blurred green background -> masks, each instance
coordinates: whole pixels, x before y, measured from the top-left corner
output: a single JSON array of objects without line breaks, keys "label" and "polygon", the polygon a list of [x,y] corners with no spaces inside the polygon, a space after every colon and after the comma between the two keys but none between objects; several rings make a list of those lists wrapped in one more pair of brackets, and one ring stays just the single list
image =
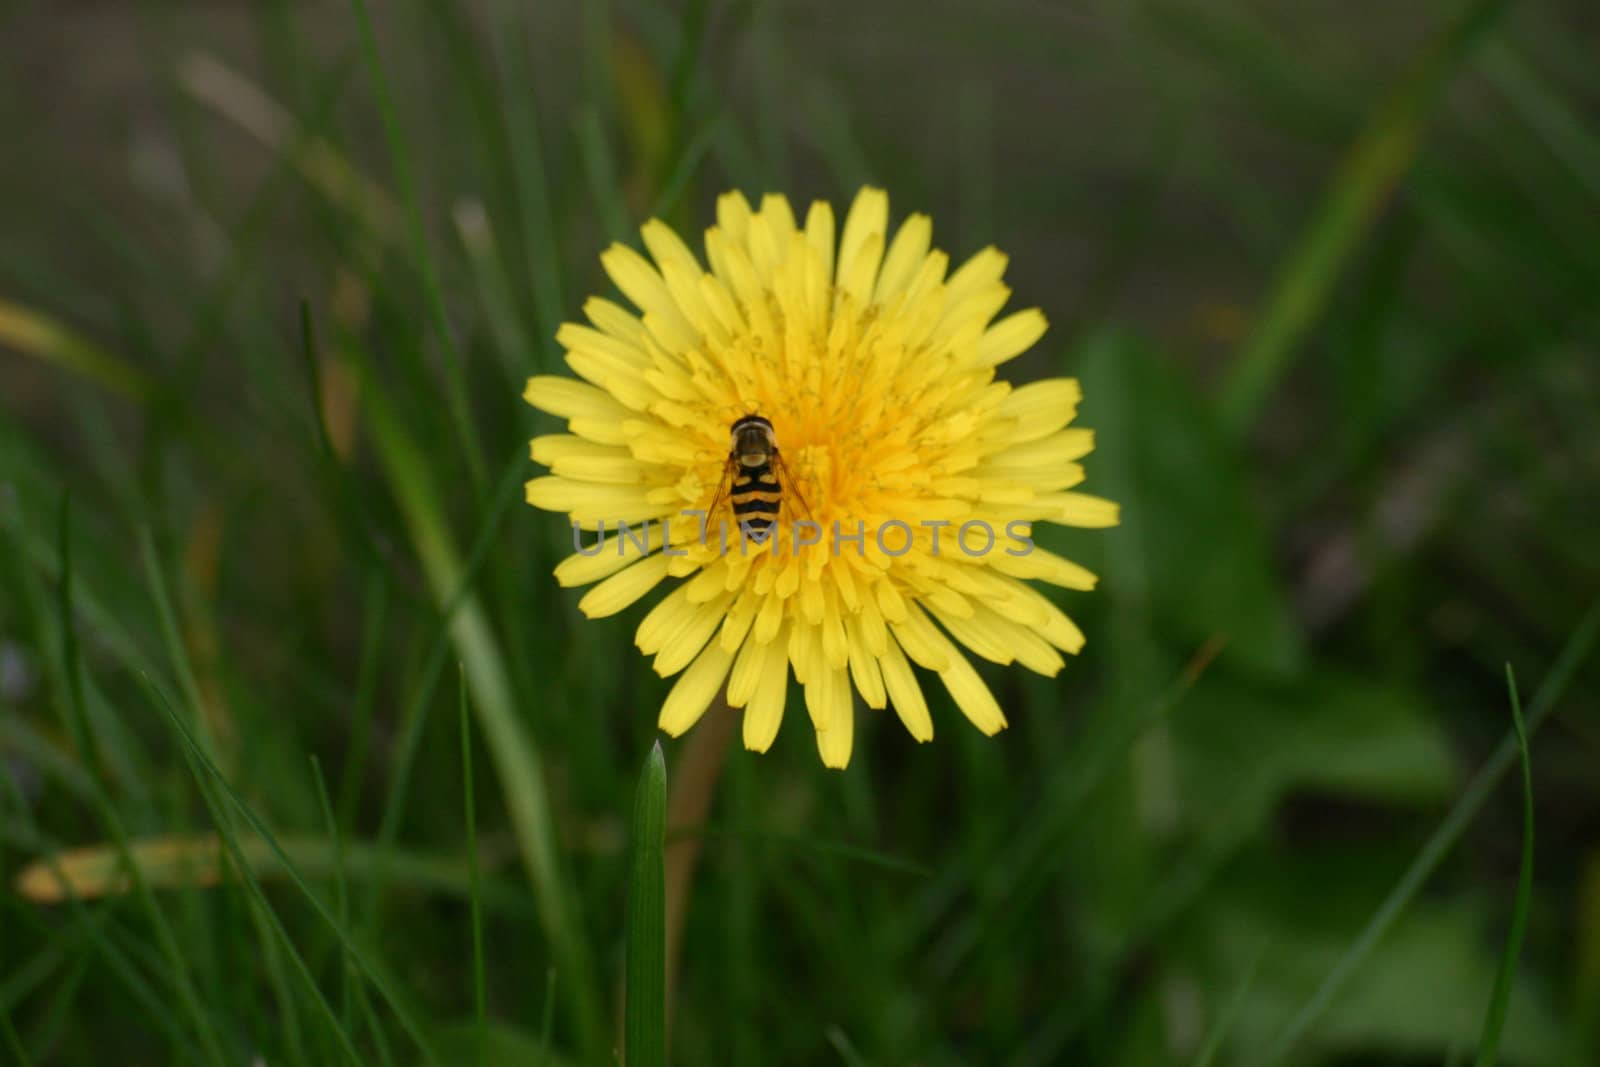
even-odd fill
[{"label": "blurred green background", "polygon": [[[888,188],[895,217],[926,210],[953,258],[994,243],[1010,255],[1014,306],[1042,306],[1053,330],[1008,376],[1080,375],[1097,441],[1086,488],[1122,502],[1122,527],[1046,541],[1103,575],[1094,594],[1055,594],[1090,640],[1057,680],[984,668],[1013,725],[984,740],[932,686],[937,739],[919,748],[891,718],[864,711],[849,771],[823,771],[797,699],[770,755],[731,751],[708,810],[673,839],[697,843],[671,1019],[676,1064],[1438,1064],[1474,1059],[1516,907],[1523,820],[1506,664],[1530,713],[1536,862],[1500,1058],[1527,1066],[1600,1063],[1600,731],[1593,603],[1600,588],[1600,11],[1585,3],[1090,0],[1080,3],[372,3],[370,39],[358,3],[0,2],[0,1063],[615,1063],[631,798],[665,687],[631,646],[634,612],[589,624],[548,574],[571,542],[562,521],[521,503],[528,436],[554,428],[519,399],[524,378],[560,367],[553,331],[606,282],[596,253],[659,214],[696,243],[723,189],[845,202],[866,181]],[[665,748],[674,801],[716,781],[715,721]],[[486,1031],[476,1027],[473,903],[482,908]],[[482,887],[472,882],[466,799],[474,799]],[[462,767],[462,693],[472,716],[473,774]]]}]

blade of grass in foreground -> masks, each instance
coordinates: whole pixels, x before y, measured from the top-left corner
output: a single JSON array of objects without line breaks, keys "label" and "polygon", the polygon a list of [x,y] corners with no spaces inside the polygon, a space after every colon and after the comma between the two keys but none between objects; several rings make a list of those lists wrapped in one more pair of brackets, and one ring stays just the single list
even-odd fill
[{"label": "blade of grass in foreground", "polygon": [[665,904],[664,837],[666,797],[666,775],[662,748],[657,741],[646,760],[637,789],[632,824],[631,867],[627,929],[624,1046],[626,1067],[663,1067],[665,1060]]},{"label": "blade of grass in foreground", "polygon": [[202,766],[210,771],[214,782],[235,797],[215,763],[201,753],[195,734],[181,723],[179,713],[151,678],[143,679],[153,702],[159,703],[181,736],[185,759],[233,862],[230,869],[236,872],[252,906],[251,919],[257,930],[260,954],[274,991],[277,1008],[283,1015],[284,1038],[288,1055],[293,1061],[306,1062],[304,1038],[299,1022],[299,1009],[283,963],[286,959],[303,988],[303,995],[314,1007],[344,1059],[359,1066],[363,1061],[349,1033],[344,1029],[279,914],[273,908],[261,884],[237,845],[236,826],[224,803],[202,773]]},{"label": "blade of grass in foreground", "polygon": [[[179,945],[177,933],[132,859],[129,848],[130,839],[115,802],[97,777],[91,775],[94,802],[104,826],[110,832],[119,857],[156,935],[160,951],[171,970],[176,997],[193,1022],[199,1041],[210,1062],[226,1062],[223,1040],[195,985],[189,963]],[[73,568],[71,552],[71,514],[69,498],[63,496],[59,522],[60,596],[59,602],[62,667],[67,683],[67,726],[79,745],[84,759],[92,769],[96,762],[83,682],[84,667],[73,621]]]},{"label": "blade of grass in foreground", "polygon": [[560,865],[542,758],[517,706],[501,647],[480,600],[473,592],[474,560],[463,561],[449,529],[438,491],[419,445],[393,413],[380,382],[367,365],[351,362],[360,377],[373,443],[461,662],[474,698],[472,709],[483,731],[533,889],[542,924],[567,981],[572,1011],[586,1051],[597,1056],[606,1046],[591,979],[592,967]]},{"label": "blade of grass in foreground", "polygon": [[474,784],[472,764],[472,746],[465,672],[462,668],[458,673],[459,719],[462,765],[463,791],[471,897],[471,918],[476,1029],[475,1038],[475,1055],[477,1064],[484,1064],[487,1031],[485,978],[478,848],[474,800]]},{"label": "blade of grass in foreground", "polygon": [[1523,718],[1519,694],[1509,662],[1506,669],[1513,721],[1522,774],[1522,798],[1523,838],[1518,885],[1511,927],[1492,995],[1480,1042],[1477,1067],[1493,1067],[1497,1058],[1499,1044],[1509,1005],[1513,981],[1527,923],[1531,896],[1534,838],[1533,794],[1527,734]]},{"label": "blade of grass in foreground", "polygon": [[345,1053],[358,1064],[363,1062],[347,1034],[269,900],[230,826],[224,808],[230,806],[265,844],[313,911],[335,937],[362,974],[380,994],[422,1054],[424,1062],[438,1063],[430,1042],[390,978],[357,942],[317,894],[254,809],[244,800],[201,747],[199,741],[165,693],[148,676],[143,681],[151,699],[163,713],[179,738],[190,769],[214,815],[220,836],[234,866],[304,982],[311,1000],[330,1025],[330,1032]]},{"label": "blade of grass in foreground", "polygon": [[[1272,1064],[1284,1060],[1325,1011],[1400,916],[1464,832],[1516,758],[1518,739],[1513,736],[1504,739],[1477,774],[1357,937],[1336,962],[1313,995],[1284,1028],[1260,1061]],[[1526,720],[1525,736],[1534,735],[1562,696],[1600,634],[1600,601],[1595,601],[1584,615],[1535,697]]]},{"label": "blade of grass in foreground", "polygon": [[1235,437],[1242,437],[1253,424],[1272,387],[1283,377],[1383,204],[1412,164],[1428,119],[1444,89],[1472,49],[1495,24],[1511,0],[1471,0],[1453,23],[1419,56],[1358,137],[1290,257],[1278,273],[1270,296],[1225,379],[1218,402],[1223,421]]},{"label": "blade of grass in foreground", "polygon": [[[479,544],[462,560],[421,447],[394,414],[379,376],[357,352],[345,352],[351,369],[362,383],[363,409],[378,457],[461,664],[474,698],[473,710],[493,761],[542,925],[565,977],[574,1019],[589,1057],[602,1055],[606,1040],[590,977],[592,966],[555,848],[555,826],[538,745],[522,721],[498,639],[474,590],[476,571],[488,553],[498,506]],[[398,828],[394,802],[403,792],[394,788],[378,838],[390,842]],[[507,477],[515,477],[515,461],[507,467]],[[314,349],[316,340],[307,332],[307,343]],[[415,747],[402,741],[402,753]]]},{"label": "blade of grass in foreground", "polygon": [[[335,910],[339,923],[347,929],[351,927],[348,883],[343,843],[320,762],[313,753],[310,759],[325,831],[332,847],[335,902]],[[340,981],[340,1021],[347,1032],[355,1032],[352,1011],[351,981],[355,965],[341,952]]]},{"label": "blade of grass in foreground", "polygon": [[[19,911],[25,921],[43,937],[54,937],[53,950],[37,959],[37,965],[24,964],[11,967],[4,981],[0,981],[0,1014],[9,1013],[70,958],[63,946],[75,951],[81,947],[101,957],[109,973],[120,981],[151,1027],[163,1031],[175,1049],[181,1050],[184,1062],[203,1063],[226,1063],[228,1059],[204,1053],[184,1031],[181,1020],[174,1013],[169,987],[177,985],[164,968],[150,968],[148,954],[142,964],[155,972],[147,977],[128,954],[108,922],[108,911],[91,911],[84,901],[72,897],[69,901],[77,928],[64,931],[45,923],[38,913],[30,909]],[[22,820],[25,841],[37,841],[38,834],[29,809],[21,802],[19,788],[10,775],[0,775],[0,779]],[[77,956],[80,968],[90,964],[89,956]],[[166,983],[158,990],[156,982]]]}]

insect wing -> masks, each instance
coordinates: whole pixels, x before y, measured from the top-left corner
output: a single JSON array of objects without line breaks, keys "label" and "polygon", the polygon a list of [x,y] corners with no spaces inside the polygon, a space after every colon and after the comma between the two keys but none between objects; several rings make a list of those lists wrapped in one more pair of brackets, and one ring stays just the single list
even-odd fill
[{"label": "insect wing", "polygon": [[730,453],[726,460],[718,489],[706,511],[704,520],[707,536],[714,526],[719,509],[728,499],[737,464],[734,456]]},{"label": "insect wing", "polygon": [[778,477],[781,490],[784,495],[791,495],[799,504],[807,521],[816,523],[808,503],[798,487],[797,481],[780,452],[774,451],[772,455],[772,465],[775,473]]}]

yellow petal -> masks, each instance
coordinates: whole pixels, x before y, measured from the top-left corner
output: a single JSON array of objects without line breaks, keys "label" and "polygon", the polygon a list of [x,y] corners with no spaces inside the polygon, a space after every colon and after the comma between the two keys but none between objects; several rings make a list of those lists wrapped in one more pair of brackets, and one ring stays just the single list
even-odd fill
[{"label": "yellow petal", "polygon": [[1037,590],[1013,578],[1003,578],[1015,597],[1031,609],[1042,613],[1044,619],[1034,626],[1038,633],[1053,646],[1071,654],[1077,654],[1086,642],[1083,633],[1052,601]]},{"label": "yellow petal", "polygon": [[728,679],[727,698],[730,707],[741,708],[746,706],[754,695],[760,679],[768,646],[760,645],[753,641],[745,641],[736,651],[732,669]]},{"label": "yellow petal", "polygon": [[690,601],[688,587],[686,583],[678,586],[654,605],[641,621],[635,633],[635,644],[643,654],[653,656],[660,652],[672,635],[679,631],[698,607]]},{"label": "yellow petal", "polygon": [[984,733],[991,736],[1006,726],[1006,720],[992,693],[968,660],[958,653],[951,660],[950,666],[941,673],[941,679],[962,712]]},{"label": "yellow petal", "polygon": [[1120,509],[1116,503],[1097,496],[1074,492],[1040,495],[1031,506],[1040,509],[1040,515],[1052,521],[1067,525],[1085,528],[1105,528],[1118,525],[1120,521]]},{"label": "yellow petal", "polygon": [[902,294],[926,259],[931,242],[932,226],[929,216],[920,213],[909,216],[901,225],[885,257],[874,295],[875,302],[883,306]]},{"label": "yellow petal", "polygon": [[624,449],[599,445],[595,448],[609,448],[612,454],[588,453],[572,453],[550,464],[553,474],[570,480],[619,485],[639,485],[646,481],[645,469],[635,458]]},{"label": "yellow petal", "polygon": [[829,202],[817,201],[812,203],[808,211],[805,228],[806,239],[826,275],[830,277],[833,275],[835,223],[833,211]]},{"label": "yellow petal", "polygon": [[585,552],[577,552],[563,560],[555,569],[554,574],[559,585],[566,587],[586,585],[610,576],[631,563],[658,550],[662,543],[661,525],[652,525],[643,533],[643,544],[635,536],[622,536],[615,531],[605,534]]},{"label": "yellow petal", "polygon": [[906,601],[900,596],[891,579],[877,582],[874,590],[877,597],[877,604],[884,619],[891,623],[901,622],[905,619],[907,612]]},{"label": "yellow petal", "polygon": [[1037,633],[984,606],[970,619],[939,616],[939,620],[956,640],[984,658],[1003,665],[1017,662],[1039,674],[1053,677],[1065,664],[1059,654]]},{"label": "yellow petal", "polygon": [[705,712],[723,684],[732,661],[732,655],[723,650],[718,643],[713,642],[708,644],[689,668],[680,677],[662,706],[658,722],[659,727],[671,736],[679,736],[695,723]]},{"label": "yellow petal", "polygon": [[666,577],[668,560],[664,555],[659,554],[649,557],[608,578],[592,589],[579,601],[578,608],[588,618],[599,618],[616,614],[637,601]]},{"label": "yellow petal", "polygon": [[1010,420],[1010,425],[999,433],[1003,439],[1012,442],[1026,442],[1045,437],[1062,429],[1074,418],[1081,398],[1081,387],[1076,379],[1049,379],[1022,386],[1011,391],[997,407],[996,416],[1003,420]]},{"label": "yellow petal", "polygon": [[783,243],[787,244],[787,238],[796,231],[795,218],[792,208],[786,197],[781,194],[769,193],[763,196],[759,213],[766,219],[774,234]]},{"label": "yellow petal", "polygon": [[774,595],[763,597],[754,626],[754,639],[761,643],[767,643],[776,639],[784,614],[783,600]]},{"label": "yellow petal", "polygon": [[743,244],[747,237],[749,221],[753,213],[748,202],[740,191],[731,191],[718,197],[716,210],[719,227],[728,238],[736,243]]},{"label": "yellow petal", "polygon": [[630,416],[628,409],[607,393],[593,385],[563,377],[535,376],[528,380],[524,393],[525,402],[538,409],[567,419],[620,420]]},{"label": "yellow petal", "polygon": [[877,659],[868,648],[862,632],[859,617],[846,615],[844,622],[847,636],[848,665],[852,680],[869,707],[882,710],[886,705],[887,699],[881,670]]},{"label": "yellow petal", "polygon": [[640,229],[643,240],[652,257],[664,271],[669,265],[675,265],[697,274],[701,272],[700,265],[692,252],[675,231],[658,219],[651,219]]},{"label": "yellow petal", "polygon": [[637,344],[642,343],[646,332],[641,321],[634,315],[614,302],[598,297],[590,297],[583,305],[584,314],[594,326],[611,337]]},{"label": "yellow petal", "polygon": [[869,299],[883,249],[883,241],[887,230],[888,200],[886,192],[879,188],[865,187],[858,192],[848,211],[838,251],[838,266],[837,283],[845,289],[845,279],[854,273],[861,279],[858,288],[851,291],[863,305]]},{"label": "yellow petal", "polygon": [[1019,578],[1041,580],[1060,587],[1078,590],[1092,590],[1097,585],[1097,576],[1085,567],[1036,546],[1023,555],[1012,555],[1004,550],[992,554],[986,559],[996,571]]},{"label": "yellow petal", "polygon": [[725,648],[731,652],[737,649],[744,643],[754,624],[757,613],[763,602],[747,584],[739,583],[735,588],[739,590],[737,599],[729,610],[723,622],[719,639]]},{"label": "yellow petal", "polygon": [[973,293],[1000,280],[1008,263],[1008,257],[992,246],[978,252],[952,274],[946,284],[945,289],[947,305],[953,306],[960,303]]},{"label": "yellow petal", "polygon": [[878,658],[888,696],[893,705],[897,715],[915,740],[922,742],[932,740],[933,727],[923,692],[912,668],[896,642],[890,640]]},{"label": "yellow petal", "polygon": [[848,661],[847,647],[848,643],[843,620],[839,610],[836,596],[830,586],[824,598],[822,618],[818,623],[824,660],[833,668],[843,668]]},{"label": "yellow petal", "polygon": [[841,262],[838,290],[854,299],[856,308],[864,307],[870,297],[874,281],[883,252],[883,234],[872,234],[850,260]]},{"label": "yellow petal", "polygon": [[534,461],[548,466],[557,459],[568,455],[589,453],[593,450],[600,450],[604,453],[613,452],[613,446],[600,445],[572,434],[553,434],[537,436],[530,441],[530,456]]},{"label": "yellow petal", "polygon": [[863,637],[869,650],[875,656],[882,655],[888,641],[887,628],[874,598],[869,596],[861,599],[859,617]]},{"label": "yellow petal", "polygon": [[938,332],[945,341],[943,346],[975,361],[978,343],[989,323],[1010,298],[1010,288],[998,283],[993,283],[975,290],[959,302],[949,303],[938,324]]},{"label": "yellow petal", "polygon": [[787,635],[781,633],[763,652],[760,677],[756,685],[755,691],[745,709],[743,725],[743,741],[747,749],[759,752],[767,752],[780,727],[786,701],[788,674],[788,660],[784,650],[787,643]]},{"label": "yellow petal", "polygon": [[[707,644],[719,625],[732,598],[732,594],[724,594],[716,600],[697,606],[676,632],[669,636],[653,663],[653,667],[662,677],[668,677],[683,669]],[[720,642],[711,642],[720,650]]]},{"label": "yellow petal", "polygon": [[600,330],[569,322],[562,325],[557,331],[556,340],[562,347],[570,352],[592,352],[604,358],[610,366],[620,370],[640,370],[650,362],[650,356],[640,341],[619,339]]},{"label": "yellow petal", "polygon": [[1078,460],[1092,451],[1094,446],[1094,434],[1092,430],[1081,428],[1070,428],[1034,441],[1012,445],[985,460],[982,466],[985,470],[1006,471],[1016,468],[1026,470],[1049,464]]},{"label": "yellow petal", "polygon": [[934,671],[942,671],[947,668],[950,658],[948,640],[939,632],[920,607],[911,602],[905,619],[899,623],[890,622],[890,628],[908,656],[919,665]]},{"label": "yellow petal", "polygon": [[805,686],[805,698],[814,723],[818,724],[816,732],[819,752],[826,767],[843,770],[848,764],[852,750],[854,710],[847,670],[843,668],[827,669]]},{"label": "yellow petal", "polygon": [[817,628],[793,619],[789,629],[788,654],[796,679],[803,684],[808,684],[823,673],[827,666],[822,655],[820,637]]},{"label": "yellow petal", "polygon": [[983,658],[1000,665],[1010,665],[1016,657],[1006,642],[1009,635],[995,627],[989,626],[978,616],[964,618],[941,612],[932,605],[928,608],[954,638]]},{"label": "yellow petal", "polygon": [[994,366],[1011,359],[1031,348],[1045,334],[1048,324],[1041,310],[1035,308],[1016,312],[994,324],[982,335],[977,347],[977,361],[983,366]]},{"label": "yellow petal", "polygon": [[616,242],[600,256],[602,266],[625,296],[644,313],[645,328],[669,351],[681,351],[692,347],[698,342],[698,336],[677,306],[663,278],[643,256],[625,245]]},{"label": "yellow petal", "polygon": [[555,476],[530,479],[525,488],[527,502],[536,507],[568,514],[587,530],[602,525],[616,529],[619,525],[640,526],[652,520],[664,518],[675,510],[672,505],[654,500],[648,486],[593,483]]}]

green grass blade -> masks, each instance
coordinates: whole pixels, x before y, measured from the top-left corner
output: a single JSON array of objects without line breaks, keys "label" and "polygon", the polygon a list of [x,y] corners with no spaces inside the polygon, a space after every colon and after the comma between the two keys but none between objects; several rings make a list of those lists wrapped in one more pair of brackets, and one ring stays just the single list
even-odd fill
[{"label": "green grass blade", "polygon": [[1492,1067],[1496,1063],[1501,1036],[1509,1005],[1513,982],[1527,924],[1532,890],[1534,839],[1533,791],[1528,740],[1519,695],[1512,669],[1508,662],[1506,672],[1518,753],[1522,772],[1522,802],[1523,836],[1518,884],[1511,925],[1480,1040],[1477,1067]]},{"label": "green grass blade", "polygon": [[450,360],[444,374],[447,401],[475,487],[482,487],[484,477],[483,452],[465,387],[466,355],[456,343],[445,305],[438,270],[425,233],[417,184],[410,165],[410,155],[379,54],[366,0],[352,0],[364,59],[380,111],[391,157],[404,199],[407,228],[416,269],[420,270],[428,312],[434,329]]},{"label": "green grass blade", "polygon": [[555,358],[554,335],[562,319],[565,300],[563,293],[560,236],[551,204],[551,193],[535,104],[535,83],[527,53],[527,29],[522,20],[528,9],[510,0],[494,4],[490,17],[497,23],[490,35],[500,89],[499,95],[515,181],[525,270],[530,280],[533,315],[539,333],[539,348],[525,357],[536,366],[548,366]]},{"label": "green grass blade", "polygon": [[[313,754],[311,761],[323,821],[333,853],[333,868],[335,895],[335,910],[339,921],[346,929],[350,927],[349,892],[343,839],[341,835],[320,761]],[[351,983],[353,968],[341,953],[340,980],[340,1017],[346,1030],[353,1033]]]},{"label": "green grass blade", "polygon": [[[6,983],[0,983],[0,1038],[4,1039],[0,1047],[6,1049],[14,1062],[25,1067],[31,1067],[32,1060],[15,1029],[11,1019],[11,1009],[8,999],[3,995]],[[11,959],[9,924],[0,921],[0,957]],[[59,958],[53,953],[35,956],[35,961],[41,961],[47,965],[46,970],[52,965],[52,958]],[[0,848],[0,869],[6,869],[8,857],[4,848]],[[7,783],[11,785],[9,772],[4,772]],[[14,963],[11,970],[17,969]]]},{"label": "green grass blade", "polygon": [[341,775],[336,822],[346,836],[353,834],[372,736],[372,725],[379,670],[379,664],[389,593],[389,584],[383,571],[373,568],[368,574],[365,586],[365,605],[356,694],[348,751]]},{"label": "green grass blade", "polygon": [[[1418,893],[1485,804],[1493,789],[1508,771],[1519,749],[1516,735],[1505,738],[1475,776],[1354,941],[1338,959],[1313,994],[1269,1046],[1263,1062],[1272,1063],[1282,1061],[1314,1025]],[[1526,736],[1535,734],[1566,690],[1600,634],[1600,600],[1592,604],[1572,634],[1536,696],[1526,721]]]},{"label": "green grass blade", "polygon": [[[165,694],[147,677],[145,686],[179,736],[196,777],[204,789],[208,779],[264,843],[308,903],[386,1001],[428,1062],[438,1062],[428,1039],[391,982],[351,937],[350,933],[310,887],[302,873],[260,817],[227,780],[215,763],[210,759]],[[233,861],[286,952],[306,982],[311,995],[345,1052],[359,1064],[360,1058],[283,925],[280,917],[270,906],[263,889],[235,835],[225,831],[226,822],[219,802],[213,809],[219,817],[219,831]]]},{"label": "green grass blade", "polygon": [[[260,960],[266,986],[271,992],[270,1004],[276,1006],[276,1014],[268,1007],[261,1013],[271,1021],[270,1025],[280,1034],[285,1057],[292,1063],[305,1064],[310,1062],[296,989],[285,961],[287,953],[281,939],[281,927],[274,916],[267,915],[269,906],[265,899],[246,890],[248,918],[256,937],[249,951],[252,956]],[[319,1043],[316,1051],[323,1052],[327,1047]],[[223,812],[213,806],[219,817],[224,817]],[[301,973],[310,974],[309,963]],[[208,794],[207,803],[215,805]],[[327,1018],[332,1019],[331,1008]],[[252,871],[247,877],[255,878]]]},{"label": "green grass blade", "polygon": [[624,240],[630,232],[627,208],[613,150],[604,128],[599,111],[591,106],[583,109],[576,118],[576,132],[583,164],[606,237],[614,241]]},{"label": "green grass blade", "polygon": [[548,970],[541,1016],[540,1043],[541,1057],[535,1067],[545,1067],[545,1060],[550,1059],[556,997],[557,971],[552,968]]},{"label": "green grass blade", "polygon": [[748,845],[768,843],[787,847],[819,856],[849,860],[897,873],[927,878],[933,873],[929,867],[890,853],[821,838],[814,835],[784,834],[757,828],[703,824],[698,826],[676,827],[669,835],[669,843],[695,838],[738,840]]},{"label": "green grass blade", "polygon": [[1265,957],[1265,945],[1257,952],[1235,990],[1209,1030],[1194,1060],[1193,1067],[1210,1067],[1228,1036],[1238,1021]]},{"label": "green grass blade", "polygon": [[0,1037],[4,1037],[4,1046],[19,1067],[30,1067],[34,1062],[27,1052],[15,1030],[8,1012],[0,1009]]},{"label": "green grass blade", "polygon": [[[204,1007],[170,920],[160,906],[131,856],[129,838],[115,802],[98,780],[91,777],[98,814],[114,840],[120,859],[128,873],[142,908],[155,932],[164,958],[171,970],[177,998],[191,1019],[209,1061],[219,1063],[228,1060],[213,1020]],[[85,746],[85,758],[92,760],[92,740],[81,675],[84,669],[73,623],[73,571],[71,551],[71,514],[68,500],[63,497],[59,524],[61,646],[63,659],[62,668],[68,683],[69,728]]]},{"label": "green grass blade", "polygon": [[456,233],[474,277],[486,321],[509,380],[520,382],[536,364],[538,350],[526,333],[516,309],[516,299],[503,265],[503,257],[488,214],[481,201],[463,200],[457,203],[453,211]]},{"label": "green grass blade", "polygon": [[665,901],[664,838],[666,795],[666,773],[663,753],[658,740],[647,757],[637,788],[632,824],[631,869],[627,923],[624,1059],[628,1067],[663,1067],[666,1059],[665,981]]},{"label": "green grass blade", "polygon": [[486,983],[485,975],[478,845],[476,823],[472,761],[472,743],[465,670],[458,670],[459,721],[468,864],[471,892],[471,915],[475,1016],[476,1025],[475,1044],[476,1063],[484,1064],[487,1036]]},{"label": "green grass blade", "polygon": [[568,979],[572,1009],[587,1047],[597,1052],[605,1044],[591,981],[588,955],[561,870],[543,763],[514,696],[500,644],[480,600],[471,592],[472,566],[463,564],[445,520],[437,489],[422,459],[422,449],[394,416],[375,377],[368,374],[363,384],[375,445],[430,585],[444,617],[474,697],[473,710],[484,733],[538,905],[544,930]]},{"label": "green grass blade", "polygon": [[847,1067],[868,1067],[868,1063],[849,1039],[841,1027],[836,1024],[830,1024],[825,1030],[825,1036],[838,1054],[842,1063]]},{"label": "green grass blade", "polygon": [[1333,294],[1337,283],[1375,221],[1381,207],[1411,166],[1430,116],[1443,91],[1475,44],[1495,25],[1511,0],[1469,0],[1463,11],[1415,61],[1357,138],[1300,240],[1279,272],[1265,306],[1226,376],[1218,402],[1223,423],[1238,438],[1249,431],[1273,387],[1283,378]]},{"label": "green grass blade", "polygon": [[[157,989],[141,971],[127,951],[121,948],[102,927],[110,926],[107,912],[92,912],[81,898],[68,897],[77,926],[70,938],[57,943],[70,948],[88,947],[100,955],[111,975],[121,982],[145,1020],[168,1036],[174,1047],[182,1050],[183,1059],[190,1062],[226,1064],[232,1061],[219,1052],[203,1053],[183,1030],[181,1021],[174,1012],[167,989]],[[12,968],[0,986],[0,1012],[10,1012],[58,966],[70,959],[64,951],[40,958],[37,966],[24,965]],[[41,933],[48,928],[35,911],[25,910],[19,913]],[[169,979],[165,968],[145,960],[146,969],[155,971],[158,978]],[[0,781],[15,796],[15,783],[9,775],[0,775]]]},{"label": "green grass blade", "polygon": [[218,751],[216,733],[207,715],[207,706],[202,697],[192,661],[182,636],[178,618],[164,576],[151,530],[147,525],[140,530],[139,546],[146,576],[160,623],[160,629],[197,733],[208,754],[215,755]]},{"label": "green grass blade", "polygon": [[675,210],[693,178],[712,147],[724,121],[723,116],[718,115],[701,125],[685,145],[677,161],[664,180],[649,214],[656,218],[665,218]]},{"label": "green grass blade", "polygon": [[1595,135],[1593,123],[1585,120],[1565,95],[1547,85],[1519,54],[1503,43],[1485,50],[1486,74],[1524,123],[1542,140],[1552,153],[1593,198],[1600,199],[1600,138]]}]

